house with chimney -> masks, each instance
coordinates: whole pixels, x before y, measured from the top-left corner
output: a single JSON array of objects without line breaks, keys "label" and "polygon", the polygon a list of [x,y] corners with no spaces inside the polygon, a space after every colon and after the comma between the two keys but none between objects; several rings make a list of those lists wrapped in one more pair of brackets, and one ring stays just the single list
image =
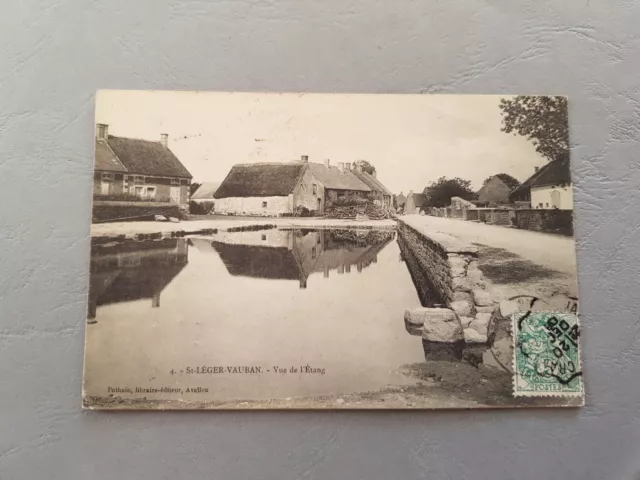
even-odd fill
[{"label": "house with chimney", "polygon": [[310,162],[308,155],[304,155],[298,160],[286,163],[266,163],[238,164],[234,166],[215,193],[215,214],[274,216],[291,215],[303,208],[315,215],[323,215],[327,207],[343,198],[380,198],[381,202],[390,202],[391,195],[378,180],[374,189],[362,180],[376,177],[358,171],[349,163],[339,162],[336,167],[326,160],[322,163]]},{"label": "house with chimney", "polygon": [[159,141],[153,141],[109,135],[107,124],[96,124],[93,194],[96,200],[126,201],[141,200],[187,206],[189,199],[189,193],[192,175],[169,148],[168,141],[168,134],[161,134]]},{"label": "house with chimney", "polygon": [[529,202],[532,209],[544,209],[573,210],[573,197],[569,159],[569,155],[564,155],[539,168],[536,167],[533,175],[526,180],[517,188],[510,193],[510,200],[513,202]]}]

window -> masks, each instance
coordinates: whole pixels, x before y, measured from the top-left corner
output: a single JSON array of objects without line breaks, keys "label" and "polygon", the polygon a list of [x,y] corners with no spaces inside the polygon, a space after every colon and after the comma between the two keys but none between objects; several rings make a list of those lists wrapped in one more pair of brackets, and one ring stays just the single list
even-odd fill
[{"label": "window", "polygon": [[171,185],[180,185],[180,179],[174,178],[172,178],[171,181]]},{"label": "window", "polygon": [[156,187],[154,186],[147,186],[146,188],[145,197],[150,199],[154,199],[156,194]]},{"label": "window", "polygon": [[261,237],[262,241],[266,241],[267,237],[266,238],[266,234],[262,234]]},{"label": "window", "polygon": [[312,258],[314,259],[316,258],[317,252],[315,245],[313,248],[312,246]]},{"label": "window", "polygon": [[135,186],[133,192],[135,195],[142,198],[144,194],[144,187],[142,186]]},{"label": "window", "polygon": [[145,183],[145,177],[143,176],[134,176],[134,183]]},{"label": "window", "polygon": [[189,183],[190,182],[186,179],[181,179],[180,181],[181,185],[188,185]]},{"label": "window", "polygon": [[317,184],[313,184],[312,187],[312,189],[313,195],[317,195]]},{"label": "window", "polygon": [[102,173],[102,180],[105,181],[112,180],[114,179],[114,175],[111,173]]},{"label": "window", "polygon": [[268,203],[265,201],[263,201],[262,204],[262,208],[267,208]]}]

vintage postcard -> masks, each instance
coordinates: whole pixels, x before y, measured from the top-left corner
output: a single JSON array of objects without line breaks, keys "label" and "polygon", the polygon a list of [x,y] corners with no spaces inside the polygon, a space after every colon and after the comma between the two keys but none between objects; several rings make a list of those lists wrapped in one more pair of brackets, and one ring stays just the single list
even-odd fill
[{"label": "vintage postcard", "polygon": [[327,94],[119,91],[97,92],[90,265],[82,406],[93,409],[414,409],[579,406],[584,404],[580,335],[567,98],[554,96]]}]

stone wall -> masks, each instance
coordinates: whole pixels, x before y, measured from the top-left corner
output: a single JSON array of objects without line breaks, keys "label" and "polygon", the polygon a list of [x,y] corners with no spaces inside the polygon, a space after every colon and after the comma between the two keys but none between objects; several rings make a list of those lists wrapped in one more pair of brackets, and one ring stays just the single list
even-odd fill
[{"label": "stone wall", "polygon": [[92,212],[92,223],[101,223],[121,221],[134,221],[146,216],[161,215],[181,218],[181,210],[179,205],[174,204],[147,202],[94,201]]},{"label": "stone wall", "polygon": [[[398,220],[399,244],[409,250],[423,276],[429,279],[429,283],[442,301],[445,308],[430,308],[416,309],[405,313],[405,322],[424,323],[423,338],[429,341],[445,341],[452,342],[465,340],[470,343],[483,343],[487,341],[488,327],[492,314],[497,307],[491,294],[485,290],[486,286],[483,275],[478,266],[478,247],[464,243],[452,236],[429,230],[421,217],[403,217]],[[446,311],[451,311],[455,318],[454,321]]]},{"label": "stone wall", "polygon": [[288,196],[256,197],[231,197],[216,199],[214,210],[216,214],[244,215],[251,216],[277,216],[292,212],[293,204],[292,194]]},{"label": "stone wall", "polygon": [[519,209],[515,211],[515,224],[518,228],[551,233],[556,233],[571,236],[573,235],[573,210],[527,209]]}]

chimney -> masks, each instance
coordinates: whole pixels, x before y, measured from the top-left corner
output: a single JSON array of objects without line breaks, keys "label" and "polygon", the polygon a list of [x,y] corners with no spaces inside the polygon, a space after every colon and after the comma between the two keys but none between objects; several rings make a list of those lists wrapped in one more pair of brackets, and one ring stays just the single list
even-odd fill
[{"label": "chimney", "polygon": [[108,125],[106,124],[96,124],[96,139],[106,141],[108,138]]},{"label": "chimney", "polygon": [[330,168],[330,159],[325,159],[324,163],[325,165],[325,167]]},{"label": "chimney", "polygon": [[345,165],[345,170],[349,171],[350,169],[351,171],[351,163],[347,162]]},{"label": "chimney", "polygon": [[160,143],[161,143],[164,148],[168,148],[168,134],[164,133],[160,135],[161,139]]},{"label": "chimney", "polygon": [[308,155],[302,155],[301,158],[301,162],[304,163],[308,163],[309,159]]},{"label": "chimney", "polygon": [[534,166],[534,172],[538,172],[539,168],[537,165],[535,168]]},{"label": "chimney", "polygon": [[338,167],[343,174],[344,172],[344,162],[338,162]]},{"label": "chimney", "polygon": [[377,173],[376,170],[372,170],[374,171],[370,174],[374,177],[377,177]]},{"label": "chimney", "polygon": [[356,168],[359,173],[362,173],[363,171],[362,165],[357,165]]}]

